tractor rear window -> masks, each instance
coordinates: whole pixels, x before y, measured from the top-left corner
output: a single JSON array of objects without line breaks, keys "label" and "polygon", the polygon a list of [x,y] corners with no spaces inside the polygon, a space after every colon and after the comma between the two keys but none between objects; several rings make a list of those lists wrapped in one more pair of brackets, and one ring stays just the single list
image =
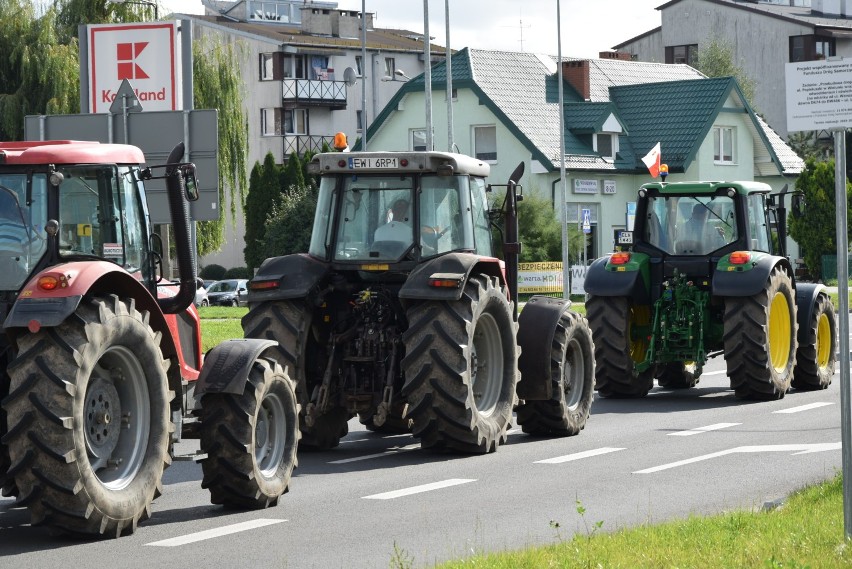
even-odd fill
[{"label": "tractor rear window", "polygon": [[737,240],[738,236],[735,220],[735,208],[733,200],[726,196],[661,196],[649,198],[643,238],[646,242],[669,254],[682,255],[707,255]]}]

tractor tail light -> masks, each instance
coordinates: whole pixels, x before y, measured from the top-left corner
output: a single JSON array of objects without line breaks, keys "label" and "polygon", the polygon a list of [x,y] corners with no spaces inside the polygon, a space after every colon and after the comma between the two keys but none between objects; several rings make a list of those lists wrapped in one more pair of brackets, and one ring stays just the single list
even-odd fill
[{"label": "tractor tail light", "polygon": [[609,263],[613,265],[623,265],[627,264],[630,260],[631,256],[629,252],[615,252],[610,256]]},{"label": "tractor tail light", "polygon": [[736,251],[731,254],[729,260],[732,265],[742,265],[746,264],[751,261],[751,256],[750,252],[746,251]]},{"label": "tractor tail light", "polygon": [[279,288],[280,282],[279,280],[269,280],[267,281],[253,281],[249,283],[249,289],[253,291],[261,291]]}]

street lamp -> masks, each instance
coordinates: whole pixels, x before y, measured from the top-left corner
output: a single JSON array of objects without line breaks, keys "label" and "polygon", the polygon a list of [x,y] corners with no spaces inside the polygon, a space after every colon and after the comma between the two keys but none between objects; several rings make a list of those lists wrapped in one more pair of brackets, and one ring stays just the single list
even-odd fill
[{"label": "street lamp", "polygon": [[394,76],[387,75],[382,78],[382,81],[398,81],[395,76],[402,77],[405,81],[409,81],[411,78],[403,71],[397,68],[394,72]]}]

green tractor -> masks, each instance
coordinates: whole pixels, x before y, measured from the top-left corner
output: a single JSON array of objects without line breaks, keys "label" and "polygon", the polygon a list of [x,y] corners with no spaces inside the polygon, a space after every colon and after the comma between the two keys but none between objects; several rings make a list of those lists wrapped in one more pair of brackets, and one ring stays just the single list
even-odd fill
[{"label": "green tractor", "polygon": [[619,235],[620,250],[597,260],[590,266],[586,277],[587,317],[595,339],[596,389],[602,397],[644,397],[652,387],[655,377],[660,387],[678,389],[695,387],[708,358],[724,355],[732,388],[739,399],[780,400],[791,387],[803,390],[824,389],[830,384],[836,364],[837,338],[835,309],[822,284],[797,283],[786,250],[786,197],[792,196],[792,215],[800,215],[802,205],[800,193],[773,193],[768,185],[756,182],[647,183],[639,189],[634,231]]}]

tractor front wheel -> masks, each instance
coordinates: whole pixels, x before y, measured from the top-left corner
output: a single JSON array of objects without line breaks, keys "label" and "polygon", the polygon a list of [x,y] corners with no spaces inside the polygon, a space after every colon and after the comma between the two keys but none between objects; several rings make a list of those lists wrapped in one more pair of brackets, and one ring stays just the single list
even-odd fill
[{"label": "tractor front wheel", "polygon": [[766,281],[764,290],[752,297],[727,297],[725,303],[724,330],[724,353],[732,388],[738,398],[759,400],[782,399],[790,387],[796,359],[797,344],[796,337],[796,309],[791,280],[787,272],[780,267],[774,267]]},{"label": "tractor front wheel", "polygon": [[550,362],[552,395],[549,400],[539,401],[526,401],[517,408],[517,420],[525,433],[542,436],[572,436],[578,434],[584,427],[589,415],[594,395],[594,372],[595,366],[591,332],[585,319],[576,313],[565,312],[558,322],[551,347],[551,358]]},{"label": "tractor front wheel", "polygon": [[175,395],[167,389],[166,365],[159,348],[159,335],[148,325],[148,316],[136,310],[134,301],[112,296],[82,301],[76,313],[59,326],[19,336],[17,355],[8,370],[11,380],[11,391],[3,403],[10,427],[6,437],[12,462],[10,470],[20,491],[19,501],[28,505],[34,525],[45,525],[71,534],[119,536],[134,531],[139,521],[149,518],[151,503],[161,492],[163,471],[169,461],[170,399]]},{"label": "tractor front wheel", "polygon": [[254,362],[242,394],[220,393],[207,393],[201,399],[201,448],[209,456],[201,463],[204,474],[202,487],[210,490],[212,503],[232,508],[260,509],[276,505],[279,497],[287,491],[292,472],[295,466],[298,436],[298,408],[293,384],[282,368],[276,363],[260,359]]},{"label": "tractor front wheel", "polygon": [[653,367],[641,372],[637,371],[636,365],[644,361],[648,350],[651,321],[651,307],[646,305],[635,305],[626,297],[593,297],[586,302],[588,320],[593,334],[595,353],[595,388],[602,397],[644,397],[653,386]]},{"label": "tractor front wheel", "polygon": [[403,335],[406,351],[402,364],[406,379],[402,391],[409,403],[408,417],[412,419],[412,433],[421,439],[421,447],[472,453],[493,452],[506,438],[506,430],[511,420],[518,374],[517,361],[519,354],[516,341],[517,327],[506,291],[493,276],[471,276],[459,301],[429,301],[416,304],[407,313],[409,327]]},{"label": "tractor front wheel", "polygon": [[826,389],[830,384],[835,371],[837,360],[837,321],[834,307],[827,294],[819,294],[815,300],[808,329],[804,330],[805,336],[805,342],[799,345],[797,353],[793,379],[791,383],[792,387],[801,390],[817,390]]}]

